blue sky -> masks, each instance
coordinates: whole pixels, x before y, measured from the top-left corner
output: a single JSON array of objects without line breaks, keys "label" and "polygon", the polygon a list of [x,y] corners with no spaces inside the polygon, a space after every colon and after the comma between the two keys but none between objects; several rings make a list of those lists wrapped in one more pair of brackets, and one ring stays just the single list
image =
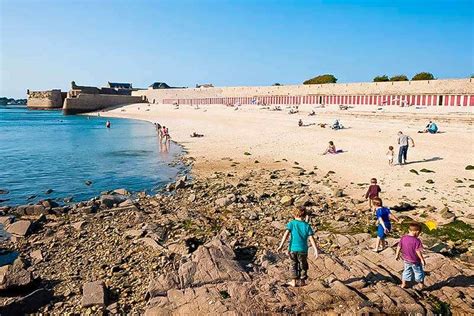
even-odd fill
[{"label": "blue sky", "polygon": [[155,81],[164,81],[171,85],[186,86],[210,82],[217,86],[246,85],[297,84],[318,74],[332,73],[342,82],[371,81],[375,75],[413,74],[420,71],[429,71],[439,78],[454,78],[467,77],[474,73],[474,1],[441,0],[421,1],[412,0],[388,1],[339,0],[313,1],[251,1],[201,0],[197,1],[107,0],[29,0],[0,0],[0,57],[1,66],[0,96],[23,97],[27,88],[38,90],[55,88],[68,89],[72,80],[84,85],[103,85],[108,81],[131,82],[137,87],[145,87]]}]

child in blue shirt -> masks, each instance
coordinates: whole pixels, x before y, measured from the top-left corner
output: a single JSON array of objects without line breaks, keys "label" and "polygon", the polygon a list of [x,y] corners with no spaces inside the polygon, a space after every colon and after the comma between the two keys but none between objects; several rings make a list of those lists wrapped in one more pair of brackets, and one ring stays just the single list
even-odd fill
[{"label": "child in blue shirt", "polygon": [[387,244],[385,239],[387,235],[391,230],[391,224],[390,219],[392,219],[399,223],[399,219],[391,213],[389,208],[383,206],[382,199],[378,198],[373,199],[373,203],[376,209],[377,239],[375,247],[373,250],[378,253],[380,245],[382,245],[382,249],[386,248]]},{"label": "child in blue shirt", "polygon": [[306,212],[304,208],[295,208],[293,212],[294,219],[287,224],[286,229],[277,251],[281,250],[288,236],[290,236],[289,249],[289,255],[291,260],[292,276],[292,280],[287,284],[294,287],[297,286],[297,281],[300,280],[300,286],[304,285],[307,278],[308,262],[307,263],[308,249],[308,239],[309,239],[314,250],[315,257],[318,258],[318,250],[313,236],[314,233],[311,227],[304,219]]}]

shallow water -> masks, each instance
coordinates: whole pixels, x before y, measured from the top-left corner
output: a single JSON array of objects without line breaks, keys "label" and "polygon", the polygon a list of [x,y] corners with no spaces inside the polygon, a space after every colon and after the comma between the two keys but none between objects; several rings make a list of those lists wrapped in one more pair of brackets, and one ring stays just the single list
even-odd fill
[{"label": "shallow water", "polygon": [[[132,192],[144,190],[155,191],[183,171],[183,166],[169,166],[183,150],[176,144],[172,144],[167,152],[162,151],[166,148],[161,148],[153,125],[145,122],[122,119],[111,119],[111,128],[105,128],[106,118],[91,116],[65,116],[59,111],[40,111],[17,107],[0,107],[0,190],[7,190],[8,194],[0,194],[0,205],[10,205],[30,203],[46,198],[61,200],[66,197],[73,197],[74,201],[84,200],[98,195],[103,191],[120,188],[124,188]],[[45,194],[48,189],[54,190],[49,194]],[[86,185],[86,181],[91,181],[92,185]]]}]

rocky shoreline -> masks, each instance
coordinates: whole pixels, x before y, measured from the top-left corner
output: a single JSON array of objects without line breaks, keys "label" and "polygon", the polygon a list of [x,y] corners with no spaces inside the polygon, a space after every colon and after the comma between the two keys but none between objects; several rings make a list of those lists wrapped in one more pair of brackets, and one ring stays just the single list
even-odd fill
[{"label": "rocky shoreline", "polygon": [[[143,193],[133,198],[124,190],[116,190],[92,200],[68,206],[57,206],[48,201],[25,207],[1,207],[2,216],[0,221],[12,235],[9,241],[2,242],[2,249],[18,253],[19,257],[13,262],[0,268],[0,313],[7,316],[17,313],[68,314],[136,314],[157,315],[178,314],[321,313],[442,313],[448,311],[455,313],[472,313],[474,294],[472,286],[473,263],[472,227],[447,216],[451,222],[422,236],[427,249],[427,290],[403,289],[398,286],[402,263],[395,261],[394,246],[409,221],[424,218],[432,212],[449,214],[450,210],[433,210],[428,207],[400,203],[393,207],[406,224],[396,225],[387,249],[377,253],[371,251],[374,220],[364,201],[346,195],[329,173],[322,175],[316,170],[306,171],[301,168],[277,169],[256,168],[243,174],[217,172],[208,177],[181,177],[153,197]],[[288,259],[286,254],[274,252],[293,206],[305,206],[311,211],[310,222],[315,229],[323,253],[318,259],[310,258],[310,283],[302,288],[285,288]],[[191,165],[193,160],[188,158],[186,164]]]}]

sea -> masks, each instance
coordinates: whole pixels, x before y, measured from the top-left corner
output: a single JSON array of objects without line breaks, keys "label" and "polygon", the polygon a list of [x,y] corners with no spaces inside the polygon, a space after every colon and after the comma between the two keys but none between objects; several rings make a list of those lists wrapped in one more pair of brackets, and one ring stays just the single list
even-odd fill
[{"label": "sea", "polygon": [[[33,110],[17,106],[0,106],[0,205],[17,205],[35,203],[42,199],[50,199],[63,203],[70,200],[78,202],[97,196],[106,191],[123,188],[131,192],[147,191],[154,194],[167,183],[186,171],[185,167],[177,162],[177,157],[183,153],[183,149],[178,145],[173,143],[168,147],[160,144],[153,124],[136,120],[107,118],[96,116],[74,115],[63,115],[61,111],[43,110]],[[111,124],[110,128],[106,128],[107,119]]]}]

